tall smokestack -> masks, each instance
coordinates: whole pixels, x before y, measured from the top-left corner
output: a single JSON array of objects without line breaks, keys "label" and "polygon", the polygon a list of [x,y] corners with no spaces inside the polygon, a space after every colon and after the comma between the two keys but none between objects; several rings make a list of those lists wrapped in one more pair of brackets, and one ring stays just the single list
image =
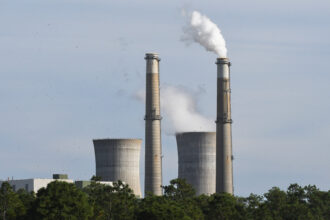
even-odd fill
[{"label": "tall smokestack", "polygon": [[185,179],[187,183],[191,184],[196,191],[196,195],[204,194],[209,195],[215,193],[216,187],[216,176],[215,172],[216,168],[216,132],[184,132],[182,133],[177,133],[176,135],[178,154],[178,178]]},{"label": "tall smokestack", "polygon": [[156,195],[162,195],[162,161],[161,138],[161,126],[160,103],[159,80],[159,63],[160,59],[156,53],[147,53],[145,57],[146,63],[146,101],[145,130],[145,193],[150,192]]},{"label": "tall smokestack", "polygon": [[230,72],[230,63],[228,58],[218,58],[216,62],[217,66],[217,108],[216,131],[216,192],[219,193],[224,192],[228,193],[233,194],[233,171],[232,162],[233,158],[232,153],[232,130],[231,126],[232,122],[231,115],[231,105]]}]

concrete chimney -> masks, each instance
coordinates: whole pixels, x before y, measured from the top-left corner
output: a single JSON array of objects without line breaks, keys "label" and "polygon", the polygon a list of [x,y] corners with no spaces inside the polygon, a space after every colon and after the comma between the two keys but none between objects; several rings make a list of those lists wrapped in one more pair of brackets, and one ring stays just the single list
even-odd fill
[{"label": "concrete chimney", "polygon": [[145,127],[145,193],[150,192],[156,195],[162,195],[162,160],[161,137],[161,126],[160,103],[159,78],[159,63],[160,59],[156,53],[147,53],[145,57],[146,63],[146,104]]},{"label": "concrete chimney", "polygon": [[228,58],[218,58],[216,62],[217,66],[217,108],[216,131],[216,192],[219,193],[224,192],[228,193],[233,194],[233,169],[232,162],[233,158],[232,153],[232,130],[231,126],[232,122],[231,115],[231,100],[230,77],[230,63]]},{"label": "concrete chimney", "polygon": [[187,183],[191,184],[196,191],[196,195],[204,194],[208,195],[212,194],[216,192],[216,132],[185,132],[183,133],[177,133],[176,135],[178,154],[178,178],[185,179]]},{"label": "concrete chimney", "polygon": [[96,176],[100,176],[103,181],[116,181],[120,180],[126,183],[133,190],[135,195],[141,197],[140,180],[139,170],[140,160],[140,152],[142,140],[140,139],[99,139],[97,140],[93,140],[95,153],[96,171]]}]

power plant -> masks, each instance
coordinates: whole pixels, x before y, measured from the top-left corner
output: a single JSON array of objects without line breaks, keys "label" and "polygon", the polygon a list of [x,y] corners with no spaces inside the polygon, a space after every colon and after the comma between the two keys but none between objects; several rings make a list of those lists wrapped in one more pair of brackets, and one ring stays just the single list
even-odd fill
[{"label": "power plant", "polygon": [[96,171],[96,176],[101,177],[102,181],[116,181],[120,180],[129,185],[129,186],[133,191],[135,195],[141,197],[140,180],[139,167],[140,169],[140,152],[142,140],[140,139],[97,139],[93,140],[95,153]]},{"label": "power plant", "polygon": [[231,110],[231,99],[230,76],[230,63],[228,58],[218,58],[216,62],[217,66],[217,107],[216,130],[216,192],[219,193],[224,192],[228,193],[233,194],[233,169],[232,162],[233,158],[232,151],[232,130],[231,123],[232,125]]},{"label": "power plant", "polygon": [[160,59],[156,53],[147,53],[145,57],[146,63],[146,101],[145,124],[145,193],[150,192],[155,195],[162,195],[162,159],[161,136],[161,127],[160,102],[159,79],[159,63]]},{"label": "power plant", "polygon": [[[199,91],[195,91],[179,86],[169,86],[164,84],[161,97],[160,84],[160,58],[158,53],[144,53],[146,73],[145,84],[145,98],[138,94],[131,94],[135,81],[130,79],[133,68],[126,68],[127,59],[120,58],[114,69],[116,73],[106,74],[113,77],[111,85],[121,84],[120,79],[124,80],[126,88],[110,88],[107,92],[112,91],[111,98],[121,96],[125,102],[134,97],[145,101],[145,112],[141,113],[140,121],[144,120],[144,145],[144,166],[141,171],[144,169],[144,192],[141,192],[140,180],[140,160],[142,139],[123,139],[117,138],[97,139],[93,140],[95,154],[96,176],[102,180],[111,182],[122,181],[130,187],[136,196],[148,195],[161,196],[164,189],[169,189],[163,186],[163,172],[162,134],[161,125],[163,112],[171,125],[165,128],[172,127],[166,134],[176,137],[178,158],[178,178],[184,179],[195,188],[197,195],[219,193],[226,193],[233,194],[233,165],[232,142],[231,94],[230,81],[230,64],[227,54],[226,42],[218,26],[206,16],[195,10],[187,10],[183,16],[188,20],[182,28],[183,34],[180,39],[188,45],[192,43],[198,43],[207,51],[215,53],[217,57],[216,63],[217,67],[217,88],[216,127],[212,120],[199,114],[196,97],[204,90],[204,85],[191,77],[195,74],[189,73],[189,79],[178,76],[178,71],[183,71],[182,59],[186,59],[186,63],[190,66],[186,71],[190,71],[192,62],[196,57],[184,57],[175,50],[171,57],[172,61],[171,66],[177,69],[170,74],[166,74],[166,78],[172,75],[173,80],[181,79],[194,85],[198,84]],[[119,114],[118,120],[111,120],[111,130],[116,133],[120,128],[126,133],[136,123],[130,116],[119,111],[132,107],[132,103],[124,103],[118,108],[112,105],[119,102],[111,100],[107,105],[102,105],[107,107],[112,106],[108,116]],[[27,190],[38,188],[33,185],[35,180],[31,179],[24,183]],[[103,69],[92,80],[99,81],[99,77],[105,77]],[[81,180],[76,184],[82,187],[91,182]],[[173,164],[176,158],[169,155],[166,161]],[[121,50],[126,42],[119,42],[113,41],[114,45],[119,43]],[[129,113],[135,114],[139,111],[134,106]],[[120,122],[125,120],[128,124],[124,127]],[[99,122],[103,124],[107,124],[103,117]],[[16,182],[21,189],[24,182]],[[136,69],[136,76],[140,77],[140,72]],[[54,179],[64,179],[63,177],[55,176]],[[101,96],[94,100],[107,95],[98,92]],[[145,40],[149,44],[155,46],[151,41]],[[91,108],[99,104],[97,100]],[[195,65],[200,65],[200,58]],[[170,175],[174,177],[172,170]],[[113,59],[111,63],[116,63]],[[161,101],[163,109],[161,111]]]},{"label": "power plant", "polygon": [[[178,178],[184,179],[195,188],[197,195],[219,193],[223,192],[233,194],[232,137],[232,132],[230,74],[230,63],[228,58],[217,58],[217,89],[216,132],[188,132],[176,133],[178,156]],[[160,59],[157,53],[146,53],[145,57],[146,63],[146,87],[145,118],[145,186],[144,190],[145,194],[150,193],[157,195],[162,195],[162,156],[161,133],[160,95],[159,80],[159,63]],[[94,145],[96,162],[96,175],[101,177],[103,181],[116,181],[121,180],[129,185],[137,196],[141,196],[139,169],[141,142],[142,144],[142,139],[99,139],[93,141]]]},{"label": "power plant", "polygon": [[187,183],[191,184],[196,191],[196,195],[204,194],[209,195],[215,193],[216,189],[216,132],[185,132],[183,133],[177,133],[176,137],[178,153],[178,178],[185,179]]}]

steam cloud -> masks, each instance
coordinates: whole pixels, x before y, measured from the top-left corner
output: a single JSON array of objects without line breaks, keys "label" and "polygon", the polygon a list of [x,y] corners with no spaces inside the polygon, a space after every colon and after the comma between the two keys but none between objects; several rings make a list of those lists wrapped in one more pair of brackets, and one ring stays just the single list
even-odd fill
[{"label": "steam cloud", "polygon": [[175,132],[200,131],[211,131],[215,130],[215,123],[211,120],[203,116],[197,111],[196,107],[196,103],[193,95],[189,93],[185,90],[177,87],[170,86],[166,86],[161,89],[161,104],[163,111],[164,115],[167,116],[172,128]]},{"label": "steam cloud", "polygon": [[215,53],[221,58],[227,58],[227,52],[226,43],[221,33],[221,31],[216,24],[212,22],[209,18],[202,14],[197,11],[193,11],[188,17],[189,19],[187,23],[183,28],[184,36],[183,34],[182,40],[186,42],[189,46],[192,42],[196,42],[203,46],[207,50]]},{"label": "steam cloud", "polygon": [[[162,86],[161,91],[161,103],[162,113],[164,117],[165,126],[166,132],[170,134],[174,134],[177,132],[202,131],[215,131],[215,124],[212,120],[201,115],[198,111],[196,107],[196,102],[193,95],[183,88],[171,86]],[[134,94],[134,98],[138,99],[140,101],[145,103],[145,90],[140,90]]]}]

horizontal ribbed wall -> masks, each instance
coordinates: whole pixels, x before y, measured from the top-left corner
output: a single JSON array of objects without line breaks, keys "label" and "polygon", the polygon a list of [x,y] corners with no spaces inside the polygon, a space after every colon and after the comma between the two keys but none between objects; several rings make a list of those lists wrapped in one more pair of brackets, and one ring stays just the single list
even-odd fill
[{"label": "horizontal ribbed wall", "polygon": [[142,139],[99,139],[97,140],[93,140],[95,153],[96,169],[96,176],[100,176],[103,181],[116,181],[120,180],[124,182],[129,185],[134,192],[134,194],[141,197],[140,180],[139,170],[140,162],[140,154]]},{"label": "horizontal ribbed wall", "polygon": [[215,193],[216,187],[216,175],[215,171],[216,167],[216,132],[185,132],[183,133],[179,133],[176,135],[178,154],[178,178],[186,179],[187,183],[191,184],[196,191],[196,195],[207,194],[211,194]]}]

